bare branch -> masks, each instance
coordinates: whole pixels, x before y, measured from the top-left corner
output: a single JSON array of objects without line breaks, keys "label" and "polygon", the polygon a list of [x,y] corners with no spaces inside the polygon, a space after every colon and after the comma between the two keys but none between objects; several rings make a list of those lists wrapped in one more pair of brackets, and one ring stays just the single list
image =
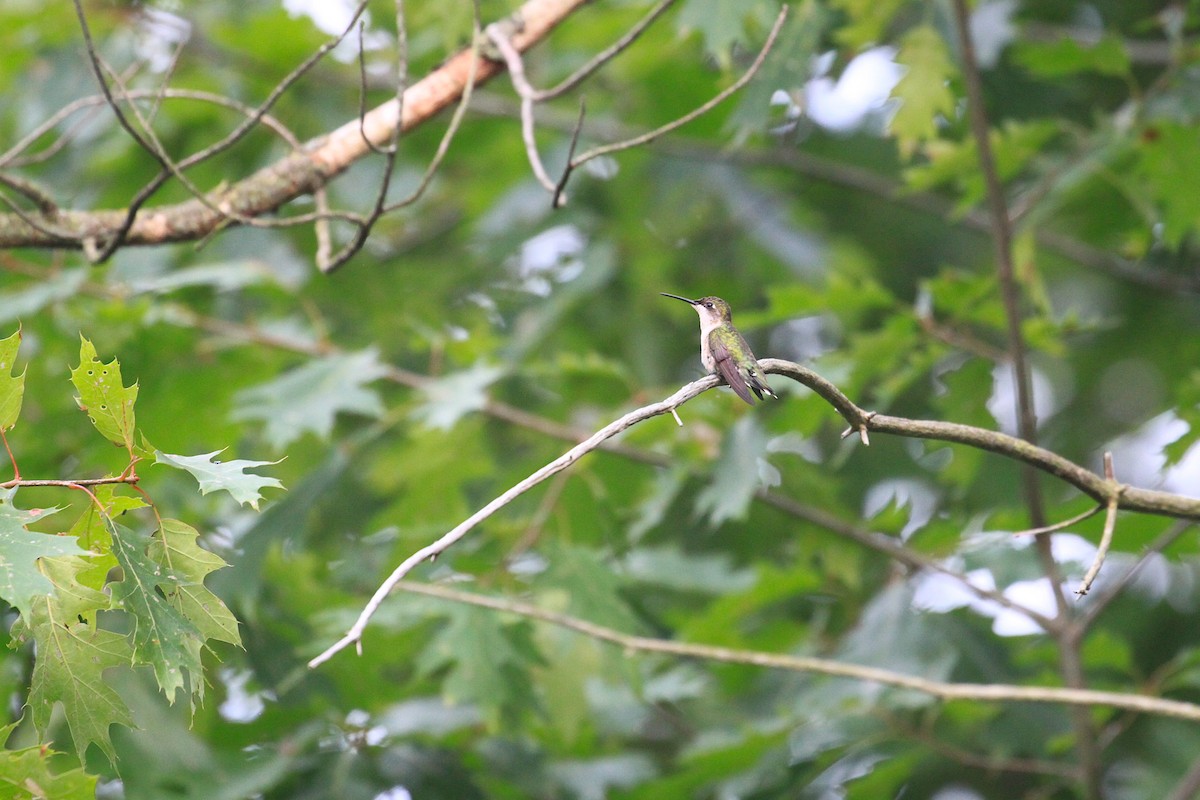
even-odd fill
[{"label": "bare branch", "polygon": [[512,83],[520,98],[520,114],[523,142],[530,165],[536,179],[548,191],[557,195],[557,184],[549,178],[538,152],[534,128],[533,107],[536,92],[525,77],[523,61],[520,54],[512,44],[504,24],[500,23],[493,23],[486,28],[485,33],[501,55],[506,63]]},{"label": "bare branch", "polygon": [[[717,149],[702,143],[672,137],[652,143],[655,149],[667,156],[753,166],[788,169],[811,179],[886,198],[890,202],[936,216],[951,224],[982,233],[990,233],[990,217],[978,209],[963,211],[953,202],[933,192],[915,190],[886,176],[849,164],[839,162],[793,148],[765,148]],[[1200,293],[1200,273],[1179,274],[1127,259],[1117,254],[1085,243],[1068,235],[1041,227],[1032,232],[1037,243],[1049,251],[1089,269],[1109,275],[1123,281],[1149,287],[1161,292]],[[517,111],[506,99],[480,94],[474,109],[490,115],[516,116]],[[549,108],[544,112],[541,124],[569,133],[576,123],[574,115],[555,113]],[[603,130],[603,138],[626,138],[637,134],[628,126],[609,120],[598,123],[592,123]]]},{"label": "bare branch", "polygon": [[[478,55],[479,44],[482,37],[479,2],[473,2],[473,26],[471,59],[466,80],[458,104],[433,156],[417,186],[403,199],[386,205],[387,194],[402,127],[398,126],[394,129],[390,143],[384,152],[387,156],[386,171],[371,215],[359,224],[354,239],[333,256],[328,255],[328,238],[325,247],[318,250],[317,266],[322,272],[331,273],[343,266],[363,245],[373,226],[383,215],[413,203],[422,196],[441,164],[470,104],[481,61]],[[398,109],[397,117],[403,119],[404,92],[398,91],[395,101]],[[360,129],[363,133],[363,140],[374,149],[378,148],[366,137],[365,129],[360,119]],[[403,51],[407,58],[407,44]]]},{"label": "bare branch", "polygon": [[535,101],[542,102],[556,98],[572,90],[609,61],[633,44],[649,26],[674,4],[675,0],[662,0],[642,19],[613,44],[599,53],[561,82],[549,89],[534,92]]},{"label": "bare branch", "polygon": [[33,182],[17,176],[4,173],[0,173],[0,185],[6,186],[21,194],[34,203],[39,213],[45,217],[53,218],[58,212],[57,205],[49,193],[42,189]]},{"label": "bare branch", "polygon": [[[1090,589],[1103,564],[1113,537],[1120,495],[1123,491],[1123,487],[1118,487],[1109,499],[1107,504],[1106,517],[1101,539],[1094,559],[1076,591],[1077,595],[1082,596],[1086,595]],[[1115,483],[1113,460],[1111,452],[1105,452],[1103,458],[1105,477],[1109,482]]]},{"label": "bare branch", "polygon": [[1075,621],[1081,633],[1089,628],[1115,598],[1125,590],[1151,557],[1162,552],[1193,527],[1193,523],[1186,520],[1179,520],[1170,526],[1144,549],[1138,560],[1100,594],[1088,605],[1084,615]]},{"label": "bare branch", "polygon": [[403,591],[515,614],[575,631],[596,640],[608,642],[629,651],[650,652],[723,663],[743,664],[781,670],[846,678],[913,690],[949,701],[1022,702],[1057,704],[1080,707],[1100,706],[1200,722],[1200,704],[1138,694],[1068,688],[943,682],[881,668],[816,657],[797,656],[696,644],[631,635],[581,619],[521,602],[465,592],[434,585],[402,581],[395,586]]},{"label": "bare branch", "polygon": [[1104,505],[1098,505],[1066,520],[1056,523],[1038,528],[1033,528],[1020,531],[1014,532],[1013,536],[1041,535],[1056,532],[1073,526],[1088,519],[1103,510]]},{"label": "bare branch", "polygon": [[[356,117],[332,132],[307,143],[305,152],[292,154],[242,180],[207,196],[223,212],[217,214],[196,199],[138,212],[123,239],[128,246],[199,240],[230,220],[230,216],[257,217],[275,211],[291,200],[316,190],[371,152],[362,135],[375,144],[387,143],[396,125],[408,131],[460,99],[470,80],[480,84],[502,71],[500,63],[478,59],[474,46],[460,51],[405,91],[403,107],[393,99],[370,111],[361,121]],[[79,248],[86,242],[106,241],[122,228],[128,212],[123,210],[62,211],[51,233],[29,225],[18,214],[0,215],[0,248],[27,246]],[[525,23],[520,33],[513,36],[513,44],[522,52],[546,37],[559,24],[587,0],[529,0],[513,13]],[[193,159],[206,159],[241,135],[236,130],[220,143],[179,162],[181,168],[189,166]],[[277,98],[274,92],[260,108],[267,108]]]}]

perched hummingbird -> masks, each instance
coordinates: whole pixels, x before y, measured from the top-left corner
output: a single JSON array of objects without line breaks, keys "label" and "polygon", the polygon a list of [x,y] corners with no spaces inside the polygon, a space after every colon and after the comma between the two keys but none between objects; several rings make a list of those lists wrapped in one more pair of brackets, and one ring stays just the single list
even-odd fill
[{"label": "perched hummingbird", "polygon": [[694,300],[667,293],[659,294],[691,304],[699,315],[701,336],[701,361],[709,373],[718,373],[740,398],[750,404],[754,404],[751,392],[761,401],[764,394],[776,397],[757,364],[757,360],[739,331],[733,326],[730,306],[721,297],[709,296]]}]

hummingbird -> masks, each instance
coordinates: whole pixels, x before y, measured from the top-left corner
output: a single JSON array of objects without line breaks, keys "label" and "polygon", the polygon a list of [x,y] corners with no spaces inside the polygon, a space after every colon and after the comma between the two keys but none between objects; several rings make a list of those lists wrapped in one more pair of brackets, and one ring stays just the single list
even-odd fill
[{"label": "hummingbird", "polygon": [[755,404],[751,392],[761,401],[765,395],[777,397],[769,386],[762,371],[758,367],[757,360],[745,340],[732,323],[732,314],[729,304],[719,297],[709,296],[694,300],[668,293],[659,294],[689,303],[699,314],[701,338],[701,361],[709,373],[718,373],[738,396],[750,405]]}]

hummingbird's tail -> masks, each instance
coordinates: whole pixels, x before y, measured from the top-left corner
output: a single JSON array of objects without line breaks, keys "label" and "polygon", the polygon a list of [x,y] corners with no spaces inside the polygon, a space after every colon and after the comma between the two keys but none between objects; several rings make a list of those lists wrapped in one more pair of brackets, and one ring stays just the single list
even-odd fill
[{"label": "hummingbird's tail", "polygon": [[764,375],[756,367],[748,371],[746,378],[746,382],[751,391],[761,400],[767,395],[775,399],[779,399],[767,383]]}]

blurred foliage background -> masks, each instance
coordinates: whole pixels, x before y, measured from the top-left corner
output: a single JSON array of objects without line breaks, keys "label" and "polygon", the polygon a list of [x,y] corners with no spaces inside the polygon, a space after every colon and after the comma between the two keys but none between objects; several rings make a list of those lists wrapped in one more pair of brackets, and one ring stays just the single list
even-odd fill
[{"label": "blurred foliage background", "polygon": [[[280,461],[258,471],[283,481],[256,513],[161,466],[141,465],[142,488],[231,565],[206,581],[240,620],[244,649],[218,644],[205,656],[210,687],[201,706],[167,705],[145,669],[106,672],[138,728],[113,727],[117,764],[93,747],[84,766],[106,798],[939,798],[1194,797],[1200,726],[1096,706],[1080,716],[1058,705],[943,701],[870,683],[630,652],[518,615],[401,592],[387,601],[362,643],[311,672],[304,663],[338,638],[393,566],[604,423],[701,375],[694,313],[657,292],[725,297],[757,354],[807,363],[869,410],[1015,431],[1013,387],[983,179],[969,124],[951,2],[798,0],[760,75],[721,108],[654,144],[594,162],[574,176],[562,210],[532,181],[506,76],[481,89],[424,199],[382,220],[358,256],[332,276],[316,271],[312,228],[228,228],[198,244],[123,249],[99,266],[74,251],[18,249],[0,255],[0,334],[23,328],[26,408],[8,439],[25,478],[82,478],[120,472],[125,461],[77,412],[67,378],[83,333],[139,387],[138,426],[161,451]],[[720,388],[682,407],[683,427],[659,416],[622,436],[628,452],[596,452],[506,508],[413,578],[530,603],[632,634],[776,653],[818,655],[948,681],[1059,686],[1074,661],[1087,687],[1200,701],[1196,535],[1172,519],[1121,513],[1112,552],[1090,596],[1072,594],[1094,554],[1103,514],[1053,535],[1053,550],[1078,636],[1050,635],[1023,613],[975,597],[956,578],[901,562],[862,542],[874,535],[1059,620],[1045,566],[1020,530],[1031,527],[1016,462],[966,448],[876,435],[869,448],[838,437],[844,423],[811,392],[775,377],[780,400],[751,409]],[[1200,495],[1200,272],[1196,269],[1200,202],[1200,8],[1194,3],[987,0],[971,8],[994,150],[1015,225],[1014,251],[1042,445],[1095,471],[1110,450],[1121,482]],[[341,3],[84,3],[98,48],[134,88],[211,90],[253,105],[349,17]],[[538,108],[538,142],[552,172],[563,165],[580,96],[587,99],[584,146],[653,128],[705,102],[745,70],[778,10],[777,3],[681,0],[639,40],[573,94]],[[0,12],[0,150],[95,86],[71,6],[7,0]],[[73,116],[35,146],[50,157],[12,170],[72,209],[122,208],[157,169],[103,108]],[[359,114],[357,43],[353,35],[279,99],[273,113],[303,139],[328,132]],[[547,87],[620,36],[650,8],[645,2],[605,0],[584,6],[525,58],[531,80]],[[425,75],[471,37],[469,3],[405,2],[412,75]],[[164,99],[153,122],[168,151],[180,157],[218,140],[241,118],[210,103]],[[201,188],[239,180],[289,152],[279,138],[260,130],[188,174]],[[395,46],[394,5],[371,1],[366,18],[367,107],[387,100]],[[411,191],[446,129],[443,115],[402,139],[393,193]],[[331,204],[362,210],[377,188],[384,158],[371,155],[330,185]],[[35,653],[28,645],[6,653],[0,671],[12,723],[21,719]],[[1043,475],[1051,522],[1086,511],[1091,500]],[[69,491],[22,488],[24,506],[80,505]],[[55,749],[74,752],[62,720],[51,731]],[[149,205],[188,198],[173,181]],[[8,747],[37,743],[25,720]],[[483,2],[485,23],[516,6]]]}]

